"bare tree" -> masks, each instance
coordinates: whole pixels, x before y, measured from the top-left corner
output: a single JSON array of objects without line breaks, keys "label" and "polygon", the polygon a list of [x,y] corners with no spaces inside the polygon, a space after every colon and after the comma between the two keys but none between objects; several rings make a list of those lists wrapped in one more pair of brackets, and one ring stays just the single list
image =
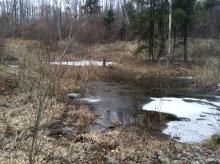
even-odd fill
[{"label": "bare tree", "polygon": [[167,58],[167,62],[168,64],[171,56],[171,52],[172,40],[172,0],[169,0],[169,26],[168,35],[168,39],[167,43],[168,41],[168,47]]}]

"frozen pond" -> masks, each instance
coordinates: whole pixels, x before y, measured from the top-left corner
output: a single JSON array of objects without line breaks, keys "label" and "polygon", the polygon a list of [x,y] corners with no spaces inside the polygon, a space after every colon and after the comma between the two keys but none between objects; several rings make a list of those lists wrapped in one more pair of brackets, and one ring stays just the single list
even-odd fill
[{"label": "frozen pond", "polygon": [[[74,66],[79,66],[77,67],[82,66],[103,66],[103,61],[89,60],[81,60],[77,61],[70,61],[54,62],[50,62],[51,64],[55,65],[59,65]],[[117,63],[114,62],[106,62],[106,66],[112,65]]]},{"label": "frozen pond", "polygon": [[149,111],[155,111],[169,114],[173,114],[180,118],[186,118],[181,121],[172,121],[167,124],[167,128],[162,132],[164,133],[178,139],[179,141],[188,143],[195,142],[200,142],[210,137],[214,134],[220,132],[220,118],[219,103],[201,99],[187,98],[171,98],[166,97],[162,98],[156,98],[152,99],[152,102],[148,103],[143,106],[143,109]]},{"label": "frozen pond", "polygon": [[142,85],[129,85],[124,83],[108,82],[89,82],[87,85],[87,99],[83,99],[93,106],[99,118],[96,125],[91,128],[96,129],[101,129],[106,128],[115,121],[119,121],[124,126],[140,126],[146,129],[149,127],[149,122],[148,118],[152,115],[152,111],[160,115],[164,115],[166,119],[156,121],[161,123],[158,125],[164,134],[172,137],[179,141],[186,143],[196,143],[200,142],[216,133],[220,133],[220,129],[219,125],[220,121],[220,93],[219,89],[209,90],[195,89],[192,87],[193,83],[191,78],[169,78],[165,79],[157,78],[150,78]]}]

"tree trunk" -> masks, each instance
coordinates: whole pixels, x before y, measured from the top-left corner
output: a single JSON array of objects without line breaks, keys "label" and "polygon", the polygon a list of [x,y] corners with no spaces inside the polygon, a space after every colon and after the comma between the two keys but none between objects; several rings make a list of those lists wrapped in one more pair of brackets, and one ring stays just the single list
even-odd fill
[{"label": "tree trunk", "polygon": [[59,39],[62,40],[61,28],[62,20],[62,13],[61,8],[60,6],[58,18],[57,22],[58,28]]},{"label": "tree trunk", "polygon": [[176,47],[176,42],[177,38],[176,40],[177,36],[177,28],[175,24],[173,28],[174,34],[173,33],[174,37],[173,35],[174,39],[174,50]]},{"label": "tree trunk", "polygon": [[187,62],[188,60],[188,55],[187,51],[188,45],[188,24],[186,20],[184,27],[184,62]]},{"label": "tree trunk", "polygon": [[20,9],[20,26],[24,25],[23,24],[23,0],[20,0],[19,3],[20,7],[19,5]]},{"label": "tree trunk", "polygon": [[171,53],[172,39],[172,0],[169,0],[169,24],[168,39],[168,45],[167,60],[167,65],[170,61]]},{"label": "tree trunk", "polygon": [[160,48],[157,58],[158,61],[160,58],[163,54],[163,53],[165,46],[165,33],[164,26],[165,22],[164,24],[164,19],[159,23],[158,27],[160,32],[161,42]]},{"label": "tree trunk", "polygon": [[150,11],[151,9],[150,14],[151,12],[150,16],[151,14],[150,20],[151,18],[150,23],[150,29],[149,33],[150,31],[149,44],[150,44],[149,47],[149,59],[154,60],[154,22],[155,24],[154,19],[154,1],[152,0],[150,2]]}]

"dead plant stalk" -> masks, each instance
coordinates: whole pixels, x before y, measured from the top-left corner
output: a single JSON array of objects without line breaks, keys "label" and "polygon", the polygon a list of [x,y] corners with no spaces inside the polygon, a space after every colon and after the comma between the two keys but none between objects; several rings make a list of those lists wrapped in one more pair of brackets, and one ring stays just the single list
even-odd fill
[{"label": "dead plant stalk", "polygon": [[37,154],[35,151],[38,134],[38,131],[42,115],[43,110],[46,108],[46,105],[43,105],[48,103],[49,99],[47,99],[47,97],[50,92],[55,86],[56,80],[59,80],[59,73],[61,69],[61,64],[62,60],[65,56],[71,41],[72,35],[72,21],[71,24],[67,44],[65,48],[59,59],[60,63],[60,65],[59,66],[54,68],[51,78],[49,79],[50,83],[45,87],[45,89],[38,88],[38,98],[36,115],[33,132],[33,136],[30,149],[29,158],[29,163],[31,164],[35,163],[35,159]]}]

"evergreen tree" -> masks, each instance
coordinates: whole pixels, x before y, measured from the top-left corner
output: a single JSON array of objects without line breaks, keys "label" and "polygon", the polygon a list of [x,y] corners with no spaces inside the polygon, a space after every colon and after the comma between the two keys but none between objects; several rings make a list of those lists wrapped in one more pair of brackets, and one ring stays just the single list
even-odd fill
[{"label": "evergreen tree", "polygon": [[182,32],[184,41],[183,40],[184,48],[184,62],[187,62],[188,60],[188,36],[190,28],[193,26],[193,22],[195,19],[195,10],[196,0],[175,0],[173,1],[174,15],[175,19],[177,23],[180,27],[181,31]]},{"label": "evergreen tree", "polygon": [[[169,5],[167,1],[161,0],[149,0],[145,1],[141,0],[136,0],[138,3],[138,11],[139,12],[135,13],[134,20],[134,33],[135,35],[139,40],[141,44],[137,50],[136,52],[139,53],[145,51],[148,55],[149,60],[153,60],[157,59],[162,55],[165,48],[165,42],[166,38],[167,30],[166,26],[168,25],[168,9]],[[156,54],[155,48],[160,47],[158,54]]]},{"label": "evergreen tree", "polygon": [[110,3],[110,9],[108,10],[106,15],[103,19],[104,24],[109,31],[111,31],[112,27],[113,22],[114,24],[115,19],[114,10],[113,12],[113,7]]}]

